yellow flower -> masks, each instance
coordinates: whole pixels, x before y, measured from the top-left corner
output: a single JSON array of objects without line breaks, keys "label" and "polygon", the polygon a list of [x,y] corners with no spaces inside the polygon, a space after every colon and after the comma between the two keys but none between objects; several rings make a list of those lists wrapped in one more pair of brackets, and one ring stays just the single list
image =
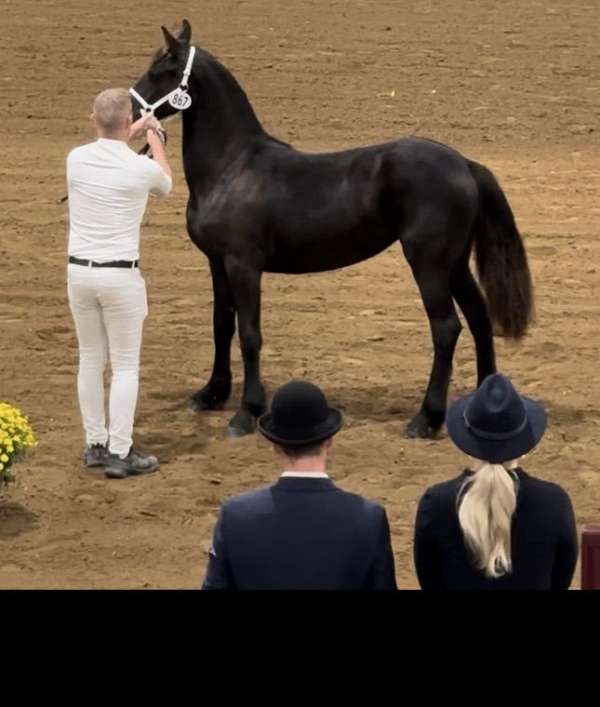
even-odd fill
[{"label": "yellow flower", "polygon": [[17,408],[4,401],[0,401],[0,473],[0,481],[7,481],[8,468],[15,454],[19,455],[28,449],[37,445],[37,441],[27,417]]}]

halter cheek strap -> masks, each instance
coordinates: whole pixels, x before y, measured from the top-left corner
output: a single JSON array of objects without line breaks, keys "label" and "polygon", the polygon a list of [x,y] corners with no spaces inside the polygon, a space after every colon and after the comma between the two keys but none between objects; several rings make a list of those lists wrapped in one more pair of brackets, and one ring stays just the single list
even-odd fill
[{"label": "halter cheek strap", "polygon": [[[154,114],[157,109],[165,103],[170,101],[171,98],[180,91],[187,94],[188,83],[191,72],[196,50],[195,46],[191,46],[189,52],[185,68],[183,74],[181,82],[178,87],[153,103],[154,104],[150,104],[133,88],[128,89],[130,94],[140,105],[143,112],[147,113]],[[183,110],[186,108],[180,108],[173,106],[178,110]]]}]

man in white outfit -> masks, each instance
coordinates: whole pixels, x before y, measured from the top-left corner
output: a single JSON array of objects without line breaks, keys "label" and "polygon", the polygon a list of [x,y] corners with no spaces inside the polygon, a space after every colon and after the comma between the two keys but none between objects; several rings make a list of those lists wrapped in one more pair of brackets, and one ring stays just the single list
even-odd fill
[{"label": "man in white outfit", "polygon": [[[88,467],[104,467],[106,476],[116,478],[153,472],[160,467],[155,456],[144,456],[134,450],[132,442],[133,425],[138,392],[140,353],[143,325],[148,310],[145,283],[138,266],[140,227],[149,195],[166,196],[172,188],[172,177],[163,146],[164,133],[156,118],[146,116],[133,124],[131,100],[125,89],[109,89],[96,96],[92,117],[99,139],[71,151],[66,161],[70,216],[68,282],[69,301],[76,328],[79,345],[78,395],[87,444],[83,459]],[[145,133],[154,159],[136,154],[126,143]],[[109,357],[112,371],[109,405],[109,424],[107,428],[105,414],[103,373]]]}]

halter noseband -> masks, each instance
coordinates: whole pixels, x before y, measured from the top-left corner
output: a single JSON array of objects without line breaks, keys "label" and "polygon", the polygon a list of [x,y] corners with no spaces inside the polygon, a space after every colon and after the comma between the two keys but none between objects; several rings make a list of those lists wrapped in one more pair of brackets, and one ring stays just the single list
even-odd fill
[{"label": "halter noseband", "polygon": [[181,82],[178,87],[150,105],[134,88],[129,88],[129,93],[140,104],[142,112],[147,113],[154,114],[158,108],[167,102],[175,109],[181,111],[187,109],[191,103],[191,98],[188,92],[188,82],[191,72],[196,50],[195,46],[191,46],[189,52],[186,64]]}]

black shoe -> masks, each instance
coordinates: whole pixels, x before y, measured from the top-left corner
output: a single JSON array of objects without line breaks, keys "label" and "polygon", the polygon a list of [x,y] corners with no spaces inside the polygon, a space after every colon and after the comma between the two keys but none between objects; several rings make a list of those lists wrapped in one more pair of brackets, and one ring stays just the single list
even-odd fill
[{"label": "black shoe", "polygon": [[83,458],[87,468],[100,467],[104,466],[107,459],[108,453],[106,445],[98,444],[94,444],[86,447],[83,454]]},{"label": "black shoe", "polygon": [[137,475],[152,473],[158,470],[160,466],[157,458],[151,455],[147,456],[143,456],[136,451],[132,446],[126,458],[122,459],[116,454],[108,454],[105,463],[105,476],[108,478],[124,478]]}]

